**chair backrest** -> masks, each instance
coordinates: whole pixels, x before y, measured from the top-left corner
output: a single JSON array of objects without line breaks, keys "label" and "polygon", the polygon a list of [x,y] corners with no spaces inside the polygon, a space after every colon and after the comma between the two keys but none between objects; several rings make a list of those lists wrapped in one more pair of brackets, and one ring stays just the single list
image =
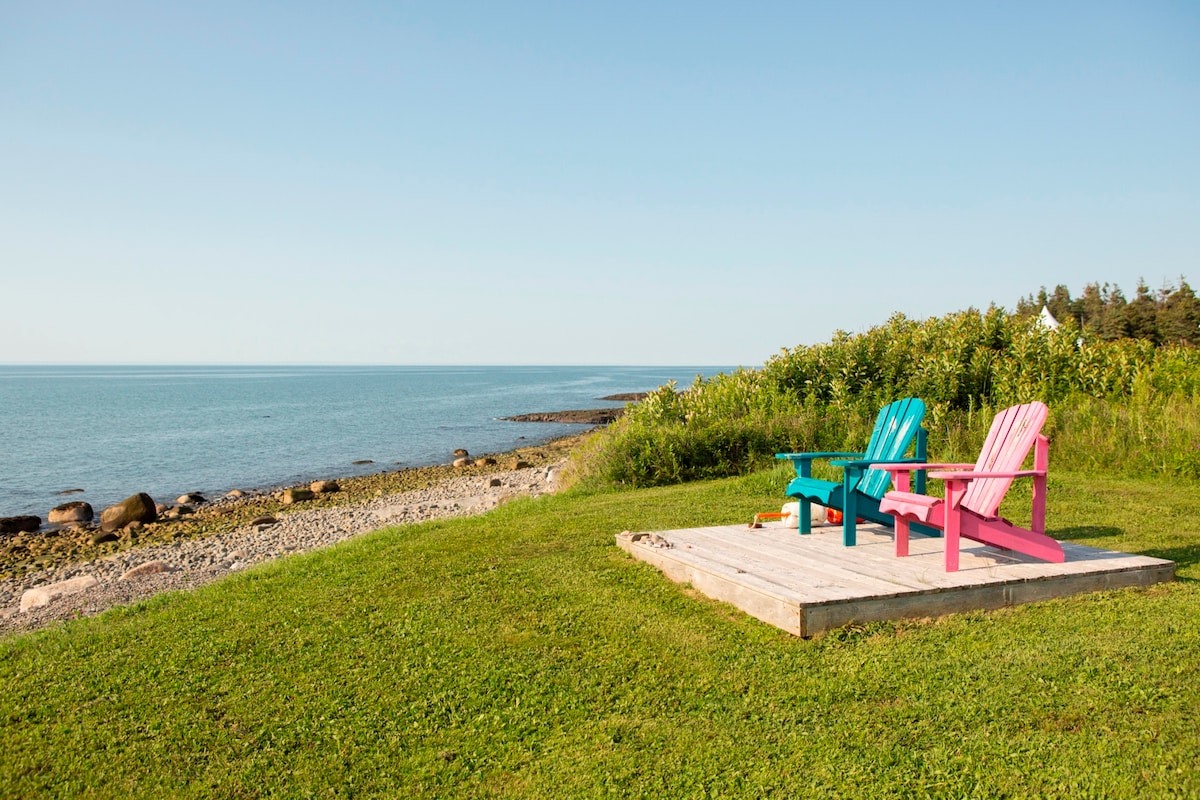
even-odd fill
[{"label": "chair backrest", "polygon": [[[1047,419],[1049,409],[1041,401],[1009,407],[995,416],[975,468],[975,472],[1008,472],[1020,470]],[[959,505],[986,518],[994,517],[1013,479],[1008,478],[972,480]]]},{"label": "chair backrest", "polygon": [[[891,403],[881,409],[875,423],[871,438],[866,448],[864,460],[886,462],[903,458],[919,432],[925,412],[925,404],[920,399],[908,398]],[[862,494],[880,499],[890,486],[890,476],[886,471],[867,468],[855,489]]]}]

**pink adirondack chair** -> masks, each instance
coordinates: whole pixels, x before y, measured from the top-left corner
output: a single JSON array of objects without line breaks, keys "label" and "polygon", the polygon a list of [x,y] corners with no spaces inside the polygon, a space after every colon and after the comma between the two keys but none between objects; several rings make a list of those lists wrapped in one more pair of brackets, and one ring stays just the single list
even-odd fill
[{"label": "pink adirondack chair", "polygon": [[[908,556],[909,523],[918,522],[944,531],[946,571],[956,571],[959,566],[959,539],[963,537],[985,544],[1022,553],[1054,563],[1066,560],[1061,544],[1044,534],[1049,441],[1041,432],[1049,411],[1043,403],[1035,402],[1007,408],[995,417],[976,464],[878,464],[873,466],[890,472],[897,490],[887,492],[880,503],[880,510],[894,515],[896,556]],[[1032,519],[1030,529],[1022,528],[997,515],[999,507],[1014,478],[1033,477]],[[930,470],[928,477],[945,481],[945,498],[936,498],[909,492],[909,476],[916,469]],[[1020,468],[1032,447],[1034,451],[1034,469],[1025,471]]]}]

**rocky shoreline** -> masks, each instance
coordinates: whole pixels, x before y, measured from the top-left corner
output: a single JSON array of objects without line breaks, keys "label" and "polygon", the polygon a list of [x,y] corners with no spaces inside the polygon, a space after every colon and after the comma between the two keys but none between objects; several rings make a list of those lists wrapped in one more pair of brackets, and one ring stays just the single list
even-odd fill
[{"label": "rocky shoreline", "polygon": [[[125,527],[109,540],[97,541],[90,527],[19,533],[0,542],[0,635],[38,629],[64,620],[93,615],[170,590],[193,589],[265,561],[327,546],[382,527],[483,513],[517,496],[537,496],[554,490],[556,474],[579,437],[575,436],[496,456],[476,458],[456,455],[455,465],[416,468],[336,481],[338,489],[287,502],[288,488],[230,497],[197,506],[193,513]],[[31,545],[45,545],[31,553]]]}]

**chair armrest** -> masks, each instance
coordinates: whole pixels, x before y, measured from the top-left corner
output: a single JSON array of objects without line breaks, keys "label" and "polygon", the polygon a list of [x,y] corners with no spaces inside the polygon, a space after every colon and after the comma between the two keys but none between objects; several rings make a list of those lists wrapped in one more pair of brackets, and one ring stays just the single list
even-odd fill
[{"label": "chair armrest", "polygon": [[849,452],[814,452],[810,453],[775,453],[775,459],[786,459],[794,461],[809,461],[819,458],[847,458],[860,457],[864,455],[863,453]]},{"label": "chair armrest", "polygon": [[960,470],[973,468],[974,464],[941,463],[925,463],[913,461],[894,461],[892,462],[872,462],[870,467],[891,473],[936,470]]},{"label": "chair armrest", "polygon": [[909,469],[926,469],[927,466],[923,460],[918,458],[911,458],[909,459],[901,459],[891,462],[879,462],[871,460],[834,460],[830,462],[831,465],[846,468],[877,468],[884,469],[883,464],[903,464],[920,465],[915,467],[909,467]]},{"label": "chair armrest", "polygon": [[938,471],[929,473],[929,477],[942,480],[958,480],[969,481],[977,479],[998,478],[1011,478],[1045,476],[1047,472],[1036,470],[1025,470],[1010,472],[980,472]]}]

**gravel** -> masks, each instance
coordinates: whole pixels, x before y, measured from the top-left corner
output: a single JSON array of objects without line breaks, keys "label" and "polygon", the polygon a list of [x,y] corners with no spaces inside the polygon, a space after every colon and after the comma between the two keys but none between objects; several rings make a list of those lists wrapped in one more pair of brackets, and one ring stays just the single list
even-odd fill
[{"label": "gravel", "polygon": [[[104,558],[26,575],[20,579],[0,581],[0,635],[39,629],[63,620],[96,615],[113,607],[133,603],[163,591],[188,590],[211,583],[233,573],[270,560],[327,547],[360,534],[386,527],[484,513],[515,496],[535,496],[552,491],[557,465],[451,479],[429,488],[388,495],[356,504],[297,512],[279,516],[277,524],[244,527],[203,538],[127,550]],[[21,612],[21,598],[29,590],[45,592],[52,585],[82,576],[93,576],[99,583],[85,590],[53,599],[46,605]],[[138,566],[140,575],[125,575]]]}]

